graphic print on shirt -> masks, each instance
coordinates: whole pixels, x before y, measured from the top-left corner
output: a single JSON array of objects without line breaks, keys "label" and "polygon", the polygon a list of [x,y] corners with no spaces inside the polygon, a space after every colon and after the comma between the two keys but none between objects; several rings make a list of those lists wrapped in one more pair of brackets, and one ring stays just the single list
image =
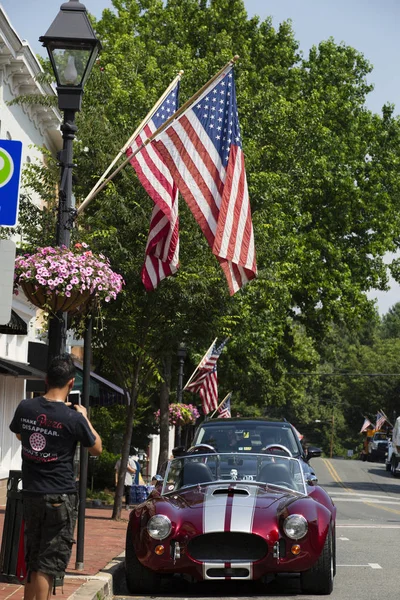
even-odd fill
[{"label": "graphic print on shirt", "polygon": [[59,437],[59,432],[64,428],[61,422],[49,419],[45,414],[40,414],[35,419],[21,418],[21,429],[31,433],[28,438],[29,442],[29,447],[23,445],[22,450],[24,458],[38,462],[49,462],[56,461],[58,458],[57,452],[52,452],[50,448],[46,453],[45,448],[49,445],[49,441],[55,437]]}]

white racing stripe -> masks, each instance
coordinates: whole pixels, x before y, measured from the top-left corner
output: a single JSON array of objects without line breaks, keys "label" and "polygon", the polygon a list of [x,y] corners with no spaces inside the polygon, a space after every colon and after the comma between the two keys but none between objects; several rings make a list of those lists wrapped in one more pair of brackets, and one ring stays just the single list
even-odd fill
[{"label": "white racing stripe", "polygon": [[252,533],[253,522],[258,490],[257,486],[250,486],[245,489],[249,492],[249,496],[241,496],[243,495],[234,496],[233,501],[231,521],[231,531],[237,531],[249,533]]}]

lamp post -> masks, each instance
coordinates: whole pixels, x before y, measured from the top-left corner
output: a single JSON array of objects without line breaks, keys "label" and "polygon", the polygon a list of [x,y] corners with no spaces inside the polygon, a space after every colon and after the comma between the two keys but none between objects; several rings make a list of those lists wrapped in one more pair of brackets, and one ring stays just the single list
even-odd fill
[{"label": "lamp post", "polygon": [[[81,108],[85,82],[88,78],[101,46],[92,28],[85,6],[78,0],[70,0],[61,5],[59,12],[45,35],[39,38],[48,53],[57,82],[58,107],[65,114],[61,128],[63,139],[63,149],[58,155],[61,173],[57,219],[56,245],[70,247],[70,234],[76,214],[72,206],[73,141],[77,130],[75,123],[75,115]],[[85,507],[87,480],[88,454],[87,448],[80,447],[80,467],[79,490],[80,503],[78,519],[76,569],[83,570],[84,529],[85,523]],[[67,326],[65,313],[59,312],[50,319],[48,337],[48,363],[55,356],[65,351]],[[89,400],[92,322],[89,316],[85,332],[82,404],[89,409]]]},{"label": "lamp post", "polygon": [[[60,110],[65,114],[61,128],[63,139],[63,149],[58,155],[61,171],[57,220],[56,245],[69,247],[70,241],[70,233],[76,213],[72,206],[73,141],[77,130],[75,123],[75,115],[81,108],[84,86],[101,47],[100,41],[96,38],[85,7],[79,0],[70,0],[61,5],[59,12],[45,35],[39,38],[48,53],[57,82],[58,105]],[[66,315],[60,311],[50,320],[48,338],[48,363],[56,355],[66,350]]]},{"label": "lamp post", "polygon": [[[187,354],[186,346],[181,342],[178,349],[177,354],[179,361],[178,379],[177,392],[177,402],[182,403],[183,386],[184,364],[185,359]],[[181,435],[182,429],[180,425],[176,429],[176,433],[175,446],[181,446]]]}]

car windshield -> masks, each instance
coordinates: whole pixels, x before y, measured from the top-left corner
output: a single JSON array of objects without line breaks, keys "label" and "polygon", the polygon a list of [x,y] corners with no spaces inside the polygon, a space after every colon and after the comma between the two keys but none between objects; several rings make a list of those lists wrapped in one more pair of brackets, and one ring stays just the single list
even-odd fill
[{"label": "car windshield", "polygon": [[289,424],[260,423],[244,422],[240,422],[233,423],[225,423],[200,426],[194,441],[193,445],[203,444],[207,444],[213,447],[219,452],[251,452],[256,453],[271,445],[279,445],[284,446],[289,449],[292,455],[296,457],[300,455],[300,443],[296,438],[293,430]]},{"label": "car windshield", "polygon": [[184,488],[196,485],[211,485],[215,483],[229,483],[262,485],[266,484],[272,488],[283,488],[303,494],[307,494],[302,467],[298,459],[272,454],[261,454],[249,453],[245,455],[236,453],[209,453],[207,454],[192,454],[170,460],[167,467],[163,484],[162,494],[168,494]]}]

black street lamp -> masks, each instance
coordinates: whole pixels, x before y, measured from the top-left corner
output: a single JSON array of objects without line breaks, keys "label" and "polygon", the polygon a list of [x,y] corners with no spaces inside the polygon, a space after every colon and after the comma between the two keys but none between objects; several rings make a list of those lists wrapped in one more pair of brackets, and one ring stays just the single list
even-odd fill
[{"label": "black street lamp", "polygon": [[[183,388],[184,363],[187,353],[186,348],[184,344],[180,343],[177,354],[179,361],[178,379],[177,392],[177,402],[182,404]],[[182,442],[182,427],[177,425],[175,433],[175,446],[180,446]]]},{"label": "black street lamp", "polygon": [[[58,106],[65,113],[61,129],[63,136],[63,149],[58,155],[61,172],[57,221],[56,245],[70,247],[70,233],[76,213],[72,206],[73,141],[77,130],[75,123],[75,113],[81,109],[84,84],[89,76],[101,46],[92,28],[85,6],[77,0],[70,0],[61,5],[59,12],[45,35],[39,38],[43,45],[47,49],[57,82]],[[48,340],[48,362],[56,355],[65,351],[66,341],[66,315],[61,312],[50,320]]]},{"label": "black street lamp", "polygon": [[[72,207],[73,142],[77,129],[75,122],[75,113],[81,110],[84,84],[89,76],[101,46],[100,42],[96,37],[90,22],[85,6],[77,0],[70,0],[63,3],[58,14],[45,35],[39,38],[47,50],[57,82],[58,105],[64,114],[63,123],[61,127],[63,138],[63,149],[58,155],[61,172],[57,220],[56,245],[70,247],[70,233],[77,213]],[[77,548],[75,568],[79,570],[83,569],[85,517],[85,505],[87,481],[88,451],[82,445],[80,451],[80,466],[79,489],[80,504],[78,515]],[[65,351],[67,326],[66,313],[60,312],[50,319],[48,337],[48,363],[55,356]],[[92,320],[89,316],[85,332],[82,405],[89,409],[89,399]]]},{"label": "black street lamp", "polygon": [[182,403],[183,383],[184,367],[184,363],[187,353],[186,348],[182,342],[178,349],[177,354],[179,361],[178,382],[177,395],[177,399],[178,403]]}]

